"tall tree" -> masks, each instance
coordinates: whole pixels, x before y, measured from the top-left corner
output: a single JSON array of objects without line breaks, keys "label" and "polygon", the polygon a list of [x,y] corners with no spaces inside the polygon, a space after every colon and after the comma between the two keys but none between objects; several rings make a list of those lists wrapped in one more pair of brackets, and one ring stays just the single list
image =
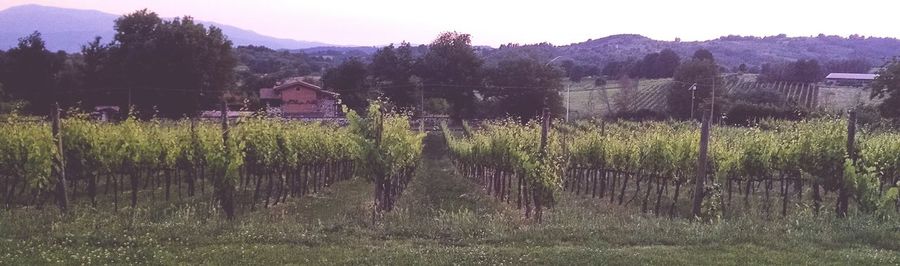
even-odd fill
[{"label": "tall tree", "polygon": [[632,72],[633,69],[638,69],[639,62],[635,62],[631,59],[624,61],[614,61],[607,64],[602,69],[601,73],[609,79],[618,79],[627,74],[631,76],[636,76]]},{"label": "tall tree", "polygon": [[596,74],[591,72],[600,72],[596,67],[587,66],[578,64],[571,60],[564,60],[560,65],[565,73],[565,76],[569,78],[572,82],[579,82],[586,76]]},{"label": "tall tree", "polygon": [[93,105],[102,104],[96,100],[101,96],[103,91],[110,89],[110,85],[111,78],[108,71],[109,57],[109,46],[101,42],[102,38],[98,36],[92,41],[87,44],[82,46],[81,52],[83,59],[83,63],[80,70],[83,79],[82,84],[81,94],[88,105]]},{"label": "tall tree", "polygon": [[482,80],[482,61],[476,54],[471,44],[470,34],[463,34],[455,32],[448,32],[442,34],[430,44],[427,51],[417,69],[418,76],[422,77],[428,97],[436,96],[444,98],[451,104],[451,115],[458,118],[468,118],[473,116],[475,112],[475,90],[480,84]]},{"label": "tall tree", "polygon": [[410,79],[413,75],[413,70],[416,60],[413,55],[412,47],[409,43],[403,42],[399,47],[395,48],[392,44],[377,51],[372,58],[372,62],[369,66],[370,72],[381,89],[383,95],[396,105],[402,107],[408,107],[417,105],[418,101],[416,95],[420,93]]},{"label": "tall tree", "polygon": [[632,72],[632,77],[638,77],[654,79],[663,78],[669,78],[673,76],[675,69],[680,63],[680,57],[673,51],[669,49],[665,49],[660,52],[647,54],[641,61],[637,62]]},{"label": "tall tree", "polygon": [[809,60],[803,60],[801,59],[794,63],[792,68],[790,68],[792,71],[793,81],[800,82],[807,82],[807,83],[820,81],[823,77],[821,67],[817,60],[813,59]]},{"label": "tall tree", "polygon": [[673,77],[676,69],[681,64],[681,59],[673,50],[669,49],[665,49],[660,52],[658,57],[656,70],[659,78],[666,78]]},{"label": "tall tree", "polygon": [[820,81],[823,77],[821,66],[819,65],[818,61],[813,59],[809,60],[800,59],[794,62],[778,64],[764,64],[759,79],[763,81],[772,82],[777,81],[810,83]]},{"label": "tall tree", "polygon": [[867,73],[872,67],[871,63],[864,59],[843,59],[841,60],[831,60],[826,63],[824,67],[826,73]]},{"label": "tall tree", "polygon": [[701,61],[705,60],[714,62],[715,60],[714,56],[713,55],[710,51],[701,48],[701,49],[696,50],[692,57],[692,60],[697,61]]},{"label": "tall tree", "polygon": [[162,19],[154,12],[144,9],[115,19],[114,30],[116,31],[111,49],[113,69],[117,71],[113,76],[120,77],[116,82],[120,85],[130,87],[137,87],[143,84],[151,84],[155,76],[154,69],[159,61],[154,48],[154,37],[162,23]]},{"label": "tall tree", "polygon": [[59,68],[55,75],[55,80],[54,84],[57,91],[61,93],[60,97],[56,100],[63,106],[73,106],[80,105],[85,97],[80,97],[84,92],[84,75],[82,70],[84,64],[82,55],[78,54],[67,55],[64,51],[59,51],[53,54],[57,62],[60,62]]},{"label": "tall tree", "polygon": [[659,76],[658,71],[658,67],[659,53],[651,53],[646,55],[639,63],[637,68],[639,68],[637,77],[650,78],[658,78]]},{"label": "tall tree", "polygon": [[492,89],[485,91],[484,94],[497,102],[498,115],[508,115],[527,120],[540,116],[544,107],[549,107],[552,113],[557,116],[563,113],[563,109],[559,92],[562,87],[561,82],[564,72],[553,66],[547,65],[530,58],[521,58],[519,59],[506,59],[499,62],[497,67],[487,70],[487,81]]},{"label": "tall tree", "polygon": [[370,98],[370,87],[366,82],[368,75],[367,66],[360,60],[356,58],[352,58],[337,67],[327,70],[324,75],[322,80],[326,89],[332,90],[341,94],[340,98],[343,104],[359,113],[364,112],[368,106],[368,101]]},{"label": "tall tree", "polygon": [[878,76],[871,85],[872,91],[871,97],[874,98],[883,99],[879,106],[879,109],[884,117],[900,118],[900,59],[894,58],[880,71],[878,72]]},{"label": "tall tree", "polygon": [[194,114],[201,109],[214,108],[225,92],[234,88],[234,69],[237,61],[232,53],[232,44],[220,29],[196,23],[190,16],[164,21],[155,13],[144,10],[123,16],[115,21],[116,34],[114,43],[110,47],[110,60],[123,79],[116,81],[125,90],[120,90],[118,103],[135,105],[143,114],[148,114],[155,110],[159,110],[161,115],[169,117],[178,117],[188,114]]},{"label": "tall tree", "polygon": [[[708,111],[713,87],[714,85],[721,100],[721,89],[724,85],[719,76],[718,68],[713,61],[701,59],[702,60],[694,60],[680,65],[676,70],[674,74],[675,85],[671,86],[667,99],[668,108],[672,116],[683,119],[690,117],[693,107],[694,118],[699,118],[700,111],[704,110]],[[696,89],[693,93],[694,100],[692,102],[692,91],[689,89],[696,84]],[[717,103],[717,109],[721,105]]]},{"label": "tall tree", "polygon": [[20,39],[18,45],[7,52],[6,57],[6,67],[1,81],[5,84],[6,91],[10,97],[23,100],[28,103],[26,111],[39,114],[49,113],[51,103],[62,98],[57,87],[57,74],[62,67],[63,61],[66,56],[65,53],[55,54],[48,51],[39,32],[35,32]]}]

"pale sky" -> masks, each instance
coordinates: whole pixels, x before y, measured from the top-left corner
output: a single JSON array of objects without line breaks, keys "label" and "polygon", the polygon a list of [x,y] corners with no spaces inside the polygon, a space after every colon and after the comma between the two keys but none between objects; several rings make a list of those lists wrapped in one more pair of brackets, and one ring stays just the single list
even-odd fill
[{"label": "pale sky", "polygon": [[900,37],[900,0],[855,0],[851,1],[819,0],[751,0],[733,1],[693,0],[644,0],[592,1],[557,0],[528,1],[454,0],[433,1],[425,0],[268,0],[0,0],[0,9],[23,4],[33,4],[103,11],[122,15],[145,7],[166,17],[190,15],[198,19],[232,25],[270,36],[345,45],[377,45],[407,41],[414,43],[429,43],[441,32],[452,30],[472,34],[474,44],[495,46],[507,43],[528,43],[547,42],[562,45],[623,33],[634,33],[662,40],[672,40],[679,36],[683,41],[712,39],[729,34],[763,36],[783,33],[792,36],[813,36],[820,33],[845,36],[856,33],[866,36]]}]

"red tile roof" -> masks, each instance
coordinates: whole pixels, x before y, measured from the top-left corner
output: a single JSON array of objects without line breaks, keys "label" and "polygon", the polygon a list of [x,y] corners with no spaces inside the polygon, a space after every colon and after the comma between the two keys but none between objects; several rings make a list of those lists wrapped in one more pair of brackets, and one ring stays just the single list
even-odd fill
[{"label": "red tile roof", "polygon": [[[297,85],[315,90],[322,93],[329,94],[333,96],[339,96],[339,94],[335,92],[324,90],[320,87],[303,81],[301,80],[295,79],[276,86],[271,90],[278,91],[291,87],[298,86]],[[262,95],[262,90],[261,93]]]}]

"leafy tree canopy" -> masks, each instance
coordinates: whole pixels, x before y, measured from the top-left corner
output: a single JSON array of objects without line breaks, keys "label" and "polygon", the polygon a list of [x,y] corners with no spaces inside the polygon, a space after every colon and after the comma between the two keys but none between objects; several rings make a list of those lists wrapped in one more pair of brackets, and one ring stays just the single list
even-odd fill
[{"label": "leafy tree canopy", "polygon": [[485,91],[485,95],[496,101],[497,105],[496,115],[502,116],[507,115],[521,118],[525,120],[540,116],[544,107],[548,107],[553,114],[557,115],[564,113],[559,92],[562,87],[561,80],[564,72],[551,65],[547,65],[529,58],[502,60],[496,68],[488,69],[487,81],[491,86],[491,90]]},{"label": "leafy tree canopy", "polygon": [[368,106],[368,99],[370,99],[370,86],[367,82],[368,73],[366,64],[360,60],[352,57],[350,60],[344,62],[337,67],[327,70],[322,80],[325,88],[340,93],[342,104],[355,111],[360,112],[364,111]]},{"label": "leafy tree canopy", "polygon": [[468,118],[473,116],[475,112],[475,88],[479,86],[482,80],[482,60],[476,55],[471,43],[470,35],[453,32],[447,32],[442,34],[428,46],[428,50],[418,67],[416,73],[423,79],[423,83],[428,84],[425,88],[427,96],[438,96],[446,99],[451,105],[451,115],[458,118]]},{"label": "leafy tree canopy", "polygon": [[[701,110],[709,110],[709,100],[712,94],[713,87],[716,86],[718,95],[723,96],[719,90],[723,87],[723,82],[720,80],[718,68],[714,62],[710,60],[694,60],[680,65],[676,70],[674,74],[675,85],[671,86],[667,99],[668,108],[671,115],[680,118],[689,118],[693,111],[697,119]],[[696,90],[692,94],[691,87],[695,85]],[[695,97],[692,105],[692,96]]]},{"label": "leafy tree canopy", "polygon": [[117,81],[117,87],[126,88],[119,93],[118,103],[132,103],[145,115],[159,109],[161,116],[176,117],[194,113],[201,109],[210,108],[229,90],[234,88],[234,70],[237,62],[232,52],[232,44],[218,27],[200,25],[190,17],[177,18],[170,20],[163,20],[155,13],[145,9],[121,17],[115,21],[115,40],[110,46],[109,64],[116,67],[110,69],[124,79]]},{"label": "leafy tree canopy", "polygon": [[879,105],[879,109],[883,116],[894,118],[900,118],[900,60],[895,58],[887,64],[882,70],[878,72],[878,76],[871,85],[872,89],[872,98],[876,98],[883,99],[883,102]]},{"label": "leafy tree canopy", "polygon": [[418,59],[414,57],[412,46],[408,43],[404,42],[400,46],[395,48],[393,44],[382,48],[375,53],[372,58],[372,62],[369,66],[369,70],[375,80],[376,84],[384,84],[381,90],[384,96],[396,105],[402,107],[408,107],[417,105],[418,101],[415,96],[418,94],[416,86],[411,81],[415,65]]},{"label": "leafy tree canopy", "polygon": [[694,52],[694,53],[692,57],[692,60],[697,61],[702,61],[704,60],[714,62],[715,60],[713,54],[709,51],[705,49],[699,49]]},{"label": "leafy tree canopy", "polygon": [[824,76],[820,65],[817,60],[805,60],[801,59],[787,64],[764,64],[762,67],[759,79],[762,81],[771,82],[779,81],[790,82],[797,82],[810,83],[820,81]]},{"label": "leafy tree canopy", "polygon": [[5,84],[6,92],[11,97],[23,100],[28,103],[26,110],[33,113],[44,114],[49,113],[52,103],[62,98],[59,88],[57,74],[62,68],[67,55],[63,52],[53,53],[47,50],[45,43],[38,31],[19,39],[18,45],[6,52],[4,66],[0,73],[0,78]]}]

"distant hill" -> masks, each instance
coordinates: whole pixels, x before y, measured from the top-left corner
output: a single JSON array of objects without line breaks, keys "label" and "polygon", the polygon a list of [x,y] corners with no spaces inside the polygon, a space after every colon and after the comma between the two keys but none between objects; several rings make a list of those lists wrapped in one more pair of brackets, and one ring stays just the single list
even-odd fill
[{"label": "distant hill", "polygon": [[[111,41],[114,34],[113,21],[120,16],[98,11],[61,8],[36,5],[22,5],[0,11],[0,50],[6,50],[16,45],[19,38],[27,35],[36,30],[41,33],[50,51],[62,50],[73,52],[80,51],[81,45],[90,41],[96,36],[101,36],[106,41]],[[278,38],[261,35],[252,31],[214,22],[200,22],[206,25],[213,25],[219,27],[236,45],[261,45],[275,49],[299,49],[322,46],[332,46],[325,43]]]},{"label": "distant hill", "polygon": [[[900,55],[900,40],[893,38],[878,38],[853,36],[849,38],[822,35],[814,37],[789,37],[782,35],[762,37],[727,36],[712,40],[688,42],[654,40],[637,34],[622,34],[560,46],[546,43],[529,45],[502,46],[498,48],[483,46],[476,47],[477,52],[489,65],[505,58],[527,56],[544,61],[560,55],[562,60],[573,60],[580,64],[602,66],[609,62],[632,59],[639,60],[646,54],[670,48],[684,58],[690,57],[695,50],[702,48],[711,50],[720,65],[730,68],[743,64],[759,67],[763,64],[801,59],[816,59],[822,62],[839,59],[863,59],[874,65],[880,65],[887,58]],[[50,50],[79,51],[82,45],[92,40],[94,36],[101,36],[108,42],[113,36],[113,21],[120,16],[97,11],[60,8],[35,5],[23,5],[0,11],[0,50],[5,50],[16,45],[18,39],[36,30],[41,32]],[[247,45],[265,46],[277,50],[283,49],[312,55],[333,56],[339,62],[341,58],[358,57],[364,58],[375,52],[379,46],[336,46],[323,43],[270,37],[232,26],[211,22],[200,22],[205,24],[220,27],[236,46]]]},{"label": "distant hill", "polygon": [[486,54],[486,61],[491,61],[520,54],[547,59],[559,56],[584,64],[603,66],[610,61],[631,59],[639,60],[646,54],[660,51],[664,49],[672,49],[683,58],[688,58],[698,49],[703,48],[711,51],[719,64],[731,68],[744,63],[750,67],[774,62],[793,61],[800,59],[815,59],[821,62],[842,59],[863,59],[874,65],[879,65],[891,57],[900,55],[900,40],[894,38],[852,37],[848,38],[822,35],[815,37],[789,37],[782,35],[763,37],[727,36],[713,40],[688,42],[654,40],[640,35],[628,34],[624,35],[615,35],[562,46],[555,46],[548,44],[540,44],[502,47]]},{"label": "distant hill", "polygon": [[318,47],[291,50],[291,52],[298,53],[300,52],[308,54],[327,55],[359,54],[360,55],[370,55],[374,53],[383,46],[322,46]]},{"label": "distant hill", "polygon": [[[559,55],[559,61],[572,60],[580,64],[602,66],[612,61],[640,60],[647,54],[670,48],[684,59],[690,58],[697,49],[706,49],[712,52],[719,65],[730,68],[745,64],[749,67],[759,67],[766,63],[775,63],[793,61],[800,59],[817,59],[821,65],[831,60],[852,59],[862,59],[877,67],[893,56],[900,56],[900,40],[893,38],[828,36],[824,35],[813,37],[789,37],[782,35],[762,37],[740,36],[727,36],[712,40],[688,42],[655,40],[641,35],[631,34],[623,34],[594,39],[583,42],[559,46],[547,43],[520,45],[504,45],[498,48],[483,46],[475,46],[476,52],[490,65],[507,58],[530,57],[539,60],[549,60]],[[350,55],[361,57],[374,53],[378,47],[368,46],[320,47],[292,50],[292,52],[302,52],[315,55]]]}]

